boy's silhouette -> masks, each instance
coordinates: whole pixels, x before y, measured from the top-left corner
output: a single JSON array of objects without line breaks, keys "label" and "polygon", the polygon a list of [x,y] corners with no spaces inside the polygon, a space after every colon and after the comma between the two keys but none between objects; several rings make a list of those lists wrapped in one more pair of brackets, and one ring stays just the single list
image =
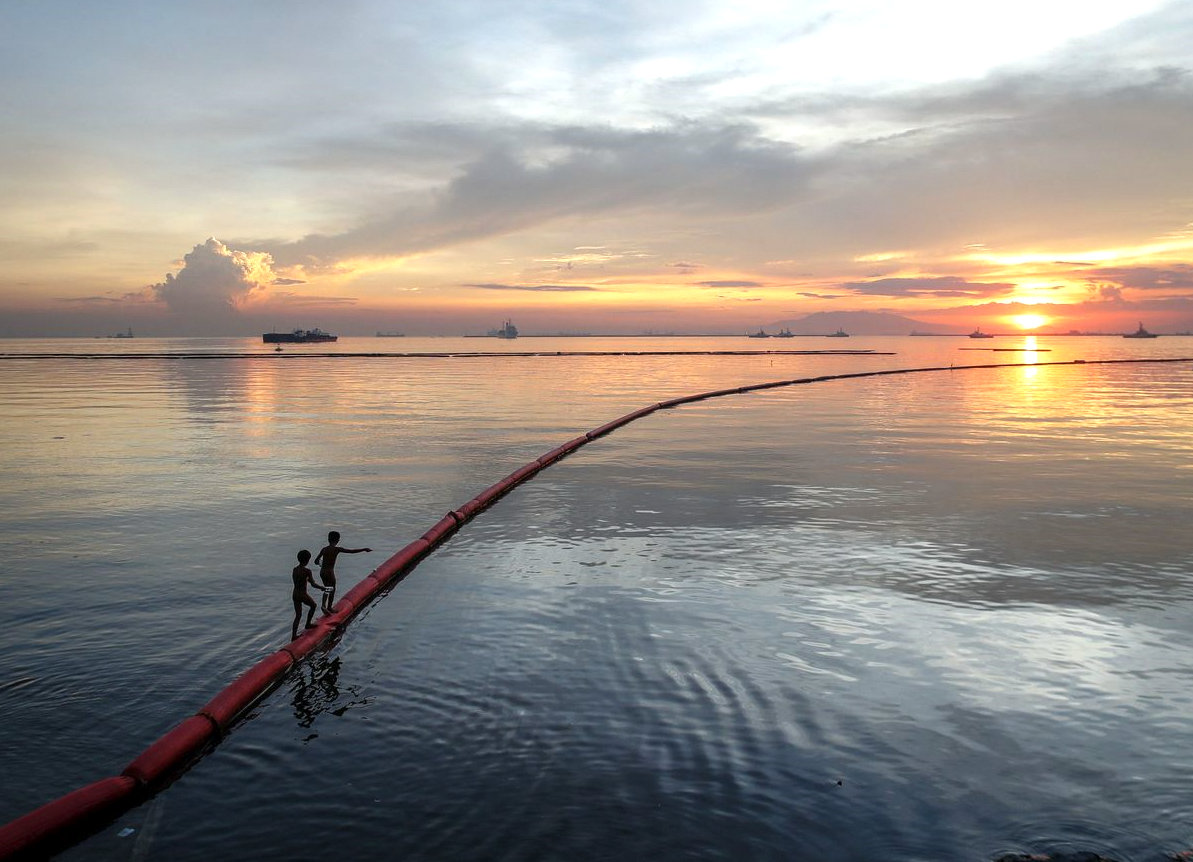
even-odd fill
[{"label": "boy's silhouette", "polygon": [[303,604],[308,606],[306,626],[310,628],[317,605],[306,589],[308,583],[317,589],[324,590],[321,586],[314,581],[311,570],[305,566],[311,560],[311,553],[304,549],[297,552],[298,565],[292,569],[293,589],[292,596],[295,612],[292,628],[292,639],[297,638],[300,618]]},{"label": "boy's silhouette", "polygon": [[328,536],[328,545],[321,549],[315,560],[315,564],[320,566],[320,578],[325,588],[322,600],[322,608],[325,613],[330,613],[334,599],[336,587],[336,578],[334,569],[336,560],[340,553],[354,554],[364,552],[371,552],[371,548],[352,549],[339,547],[340,533],[336,531],[329,531]]}]

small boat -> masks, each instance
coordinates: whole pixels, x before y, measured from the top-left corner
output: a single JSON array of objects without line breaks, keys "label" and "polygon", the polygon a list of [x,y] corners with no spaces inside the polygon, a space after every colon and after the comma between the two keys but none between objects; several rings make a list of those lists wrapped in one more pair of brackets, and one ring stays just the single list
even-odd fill
[{"label": "small boat", "polygon": [[1140,321],[1137,331],[1123,335],[1124,338],[1155,338],[1159,336],[1146,330]]},{"label": "small boat", "polygon": [[129,339],[134,338],[133,332],[130,326],[126,333],[117,333],[106,337],[108,338],[117,339]]},{"label": "small boat", "polygon": [[490,336],[505,339],[513,339],[518,337],[518,330],[509,318],[508,318],[500,329],[490,330],[488,334]]},{"label": "small boat", "polygon": [[338,336],[327,333],[317,328],[309,330],[296,329],[292,332],[288,333],[271,332],[262,334],[263,343],[318,343],[337,342]]},{"label": "small boat", "polygon": [[851,337],[843,329],[839,328],[836,332],[828,334],[824,337],[836,337],[840,338],[845,337]]},{"label": "small boat", "polygon": [[772,337],[781,338],[791,338],[795,336],[788,327],[783,329]]},{"label": "small boat", "polygon": [[752,338],[768,338],[772,336],[764,332],[761,328],[757,333],[753,333],[748,335],[747,337]]},{"label": "small boat", "polygon": [[981,332],[980,327],[974,329],[974,331],[970,333],[968,337],[977,339],[992,338],[995,336],[988,333]]}]

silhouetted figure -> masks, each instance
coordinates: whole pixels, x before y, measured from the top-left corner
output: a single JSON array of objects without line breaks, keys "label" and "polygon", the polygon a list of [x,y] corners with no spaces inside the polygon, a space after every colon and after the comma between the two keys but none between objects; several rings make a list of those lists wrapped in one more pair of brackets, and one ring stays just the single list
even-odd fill
[{"label": "silhouetted figure", "polygon": [[336,578],[334,569],[337,557],[341,553],[354,554],[364,552],[371,552],[371,547],[352,549],[339,547],[340,533],[336,531],[329,531],[328,536],[328,545],[321,549],[315,560],[315,564],[320,566],[320,578],[324,585],[325,589],[322,602],[322,608],[325,613],[330,613],[333,604],[336,587]]},{"label": "silhouetted figure", "polygon": [[324,590],[324,588],[315,582],[311,570],[305,566],[311,560],[311,553],[304,549],[297,552],[298,565],[292,569],[293,589],[292,597],[295,613],[292,629],[292,639],[297,638],[300,619],[303,605],[308,606],[306,626],[310,627],[313,623],[313,615],[318,605],[308,593],[306,588],[308,583],[317,589]]}]

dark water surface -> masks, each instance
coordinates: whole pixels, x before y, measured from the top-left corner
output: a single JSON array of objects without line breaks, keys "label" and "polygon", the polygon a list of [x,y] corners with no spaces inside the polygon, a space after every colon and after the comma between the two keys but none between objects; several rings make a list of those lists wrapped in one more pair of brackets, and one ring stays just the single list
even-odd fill
[{"label": "dark water surface", "polygon": [[[482,514],[351,625],[337,645],[300,666],[219,747],[164,792],[63,856],[69,859],[625,859],[988,860],[1001,853],[1086,849],[1137,862],[1193,847],[1193,660],[1193,362],[1138,365],[1023,366],[821,383],[717,399],[654,414],[578,451]],[[328,528],[377,553],[340,558],[346,586],[479,490],[549,448],[630,410],[676,395],[785,378],[916,366],[1023,361],[1019,355],[960,352],[958,339],[852,339],[850,348],[894,349],[898,356],[503,357],[494,359],[0,360],[0,391],[8,413],[0,432],[0,549],[4,552],[0,704],[6,723],[0,815],[6,820],[79,785],[112,774],[247,667],[289,639],[289,568],[297,547],[319,548]],[[1037,361],[1193,355],[1193,338],[1150,343],[1058,338]],[[158,343],[160,353],[196,348],[182,341]],[[211,351],[245,349],[231,341],[200,344]]]}]

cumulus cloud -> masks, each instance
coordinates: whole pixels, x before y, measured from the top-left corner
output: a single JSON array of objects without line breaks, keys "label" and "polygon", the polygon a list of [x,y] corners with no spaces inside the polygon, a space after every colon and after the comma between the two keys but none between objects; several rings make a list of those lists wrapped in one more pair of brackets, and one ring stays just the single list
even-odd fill
[{"label": "cumulus cloud", "polygon": [[175,274],[167,274],[164,281],[150,286],[150,291],[173,312],[190,317],[213,321],[227,318],[253,299],[264,295],[270,285],[276,281],[272,256],[265,252],[233,250],[215,238],[209,238],[184,256],[182,268]]},{"label": "cumulus cloud", "polygon": [[1095,283],[1088,286],[1087,291],[1089,298],[1088,302],[1117,303],[1121,303],[1125,301],[1121,287],[1112,284],[1102,283]]}]

